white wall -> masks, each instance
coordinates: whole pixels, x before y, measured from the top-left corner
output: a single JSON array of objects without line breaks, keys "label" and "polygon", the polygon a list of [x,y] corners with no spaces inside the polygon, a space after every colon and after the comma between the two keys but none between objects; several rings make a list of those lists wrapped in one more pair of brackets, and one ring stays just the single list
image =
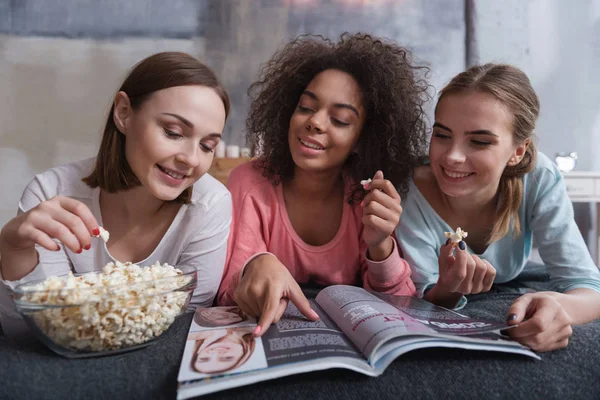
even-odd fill
[{"label": "white wall", "polygon": [[80,39],[31,38],[0,35],[0,227],[16,214],[18,201],[24,188],[35,174],[56,165],[89,157],[96,154],[108,109],[115,93],[129,68],[145,57],[162,50],[178,50],[196,54],[204,52],[202,40],[165,40],[131,39],[119,41],[96,41]]},{"label": "white wall", "polygon": [[494,61],[511,63],[523,69],[529,76],[541,102],[541,112],[537,127],[539,149],[553,158],[555,153],[576,151],[579,155],[577,170],[600,170],[600,87],[600,0],[578,0],[574,2],[559,0],[475,0],[475,61],[480,63]]}]

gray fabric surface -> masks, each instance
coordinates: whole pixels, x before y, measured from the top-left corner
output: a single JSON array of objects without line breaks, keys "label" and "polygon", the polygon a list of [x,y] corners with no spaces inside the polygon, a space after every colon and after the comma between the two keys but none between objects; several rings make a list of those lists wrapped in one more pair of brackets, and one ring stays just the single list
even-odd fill
[{"label": "gray fabric surface", "polygon": [[[205,399],[261,399],[265,398],[288,399],[364,399],[373,398],[396,399],[460,398],[465,399],[600,399],[600,348],[597,343],[600,337],[600,322],[596,321],[576,328],[568,349],[542,354],[542,361],[535,361],[525,357],[498,353],[444,349],[419,350],[400,356],[379,378],[370,378],[357,373],[341,369],[297,375],[216,393]],[[151,347],[110,357],[72,360],[55,355],[38,342],[23,340],[15,345],[0,337],[0,398],[17,399],[64,399],[75,398],[98,399],[147,399],[174,398],[176,393],[176,380],[191,313],[178,320],[164,336]],[[520,283],[494,288],[492,293],[469,297],[469,303],[462,313],[478,318],[502,320],[508,307],[519,294]],[[544,283],[539,280],[526,284],[542,289]]]}]

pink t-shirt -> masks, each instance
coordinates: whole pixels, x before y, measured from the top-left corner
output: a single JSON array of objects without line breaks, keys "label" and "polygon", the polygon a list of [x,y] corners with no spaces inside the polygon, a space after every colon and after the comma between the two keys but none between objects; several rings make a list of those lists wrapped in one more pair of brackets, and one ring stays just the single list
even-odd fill
[{"label": "pink t-shirt", "polygon": [[313,246],[306,243],[297,235],[290,222],[284,202],[281,184],[275,186],[254,166],[255,162],[249,162],[236,167],[230,174],[227,185],[232,195],[233,209],[233,218],[228,245],[228,255],[224,274],[218,296],[219,305],[234,305],[233,294],[240,280],[242,269],[247,260],[257,253],[269,252],[275,255],[289,270],[298,283],[362,285],[364,288],[390,294],[412,295],[416,292],[410,276],[410,268],[407,262],[400,257],[395,239],[393,253],[385,260],[377,262],[366,259],[367,244],[362,240],[362,206],[344,203],[341,224],[336,236],[328,243],[321,246]]}]

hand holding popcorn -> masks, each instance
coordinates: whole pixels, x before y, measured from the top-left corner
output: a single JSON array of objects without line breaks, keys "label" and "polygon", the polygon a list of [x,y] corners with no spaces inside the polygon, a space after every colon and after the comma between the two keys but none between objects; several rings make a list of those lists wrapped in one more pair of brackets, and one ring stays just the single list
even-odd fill
[{"label": "hand holding popcorn", "polygon": [[[488,261],[468,252],[466,245],[462,238],[467,235],[459,227],[454,234],[454,238],[450,237],[447,243],[442,246],[438,260],[439,266],[439,277],[436,285],[438,293],[441,290],[447,293],[472,294],[489,291],[494,281],[496,274],[496,270]],[[455,241],[459,237],[462,239],[458,241],[458,246]]]},{"label": "hand holding popcorn", "polygon": [[91,244],[91,236],[98,227],[97,221],[87,206],[77,200],[67,197],[57,196],[43,202],[27,212],[19,215],[8,222],[2,230],[1,239],[4,251],[17,250],[23,250],[38,245],[47,249],[56,251],[61,248],[53,239],[60,241],[68,248],[75,253],[80,253],[84,249],[89,249]]},{"label": "hand holding popcorn", "polygon": [[382,171],[377,171],[372,180],[368,179],[362,187],[369,192],[361,204],[363,208],[363,214],[362,221],[364,225],[363,235],[362,236],[368,247],[368,252],[369,258],[375,261],[380,261],[385,259],[390,255],[393,250],[393,243],[391,236],[400,219],[402,208],[400,204],[401,200],[400,196],[392,183],[384,178]]}]

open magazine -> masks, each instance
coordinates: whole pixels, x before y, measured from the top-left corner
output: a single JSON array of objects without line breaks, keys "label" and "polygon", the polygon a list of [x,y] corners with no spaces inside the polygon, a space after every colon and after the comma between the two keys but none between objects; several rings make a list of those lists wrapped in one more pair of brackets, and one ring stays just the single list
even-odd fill
[{"label": "open magazine", "polygon": [[509,327],[503,323],[471,319],[459,313],[437,306],[417,297],[393,296],[368,292],[360,287],[337,285],[322,290],[310,304],[321,319],[315,322],[308,321],[291,302],[280,321],[272,326],[259,338],[254,338],[252,334],[257,324],[255,320],[246,316],[236,307],[197,308],[189,332],[178,377],[178,399],[184,399],[230,388],[299,373],[334,368],[345,368],[371,376],[379,376],[391,362],[402,354],[415,349],[433,347],[446,347],[516,353],[539,359],[537,355],[518,343],[508,340],[498,332]]}]

